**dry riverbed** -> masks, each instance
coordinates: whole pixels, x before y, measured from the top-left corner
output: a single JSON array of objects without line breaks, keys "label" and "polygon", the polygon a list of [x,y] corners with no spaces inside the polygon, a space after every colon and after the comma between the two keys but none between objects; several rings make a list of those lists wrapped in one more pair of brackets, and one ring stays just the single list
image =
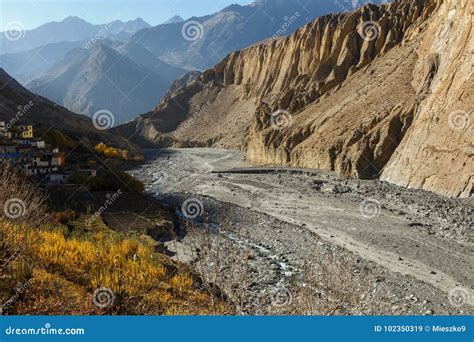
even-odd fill
[{"label": "dry riverbed", "polygon": [[215,149],[167,149],[147,151],[149,162],[130,172],[145,182],[148,191],[180,208],[186,200],[195,199],[202,203],[204,213],[196,223],[183,223],[188,233],[181,239],[167,243],[168,248],[176,252],[175,257],[192,264],[208,282],[215,283],[239,306],[242,312],[252,314],[437,314],[474,314],[473,291],[474,244],[472,226],[472,199],[449,199],[423,191],[406,189],[382,182],[348,179],[326,172],[278,168],[255,168],[245,162],[238,152]]}]

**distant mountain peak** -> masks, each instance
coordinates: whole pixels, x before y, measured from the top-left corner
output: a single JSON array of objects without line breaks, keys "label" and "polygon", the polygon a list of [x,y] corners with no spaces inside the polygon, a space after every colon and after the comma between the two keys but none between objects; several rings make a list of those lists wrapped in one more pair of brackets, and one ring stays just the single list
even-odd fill
[{"label": "distant mountain peak", "polygon": [[120,60],[120,57],[116,50],[106,45],[106,42],[99,41],[90,48],[88,56],[89,57],[85,60],[90,63],[91,62],[97,66],[99,66],[105,63],[113,63],[109,61],[116,61]]},{"label": "distant mountain peak", "polygon": [[73,49],[49,68],[47,72],[42,76],[29,82],[27,86],[29,90],[36,92],[76,112],[92,116],[97,111],[105,108],[113,113],[116,123],[125,123],[140,113],[146,112],[152,109],[161,96],[165,94],[172,82],[186,71],[167,64],[159,59],[135,42],[122,43],[108,39],[92,41],[88,48],[80,47]]},{"label": "distant mountain peak", "polygon": [[60,22],[65,23],[88,23],[87,21],[79,17],[75,16],[69,16],[65,18]]},{"label": "distant mountain peak", "polygon": [[184,20],[181,16],[177,15],[176,15],[172,17],[162,24],[171,24],[184,22]]},{"label": "distant mountain peak", "polygon": [[229,53],[252,45],[269,38],[277,38],[281,36],[288,36],[317,17],[334,13],[350,10],[353,3],[360,3],[368,1],[376,3],[386,2],[387,0],[317,0],[304,1],[304,7],[298,1],[280,0],[256,0],[250,5],[243,5],[233,4],[217,12],[204,16],[187,18],[185,22],[198,21],[200,25],[187,25],[188,32],[183,36],[182,25],[178,23],[170,24],[172,18],[164,24],[145,30],[138,31],[130,38],[146,48],[156,56],[170,64],[191,70],[204,70],[216,64]]},{"label": "distant mountain peak", "polygon": [[121,20],[119,19],[115,19],[117,20],[114,20],[108,23],[109,25],[112,24],[123,24],[125,23]]},{"label": "distant mountain peak", "polygon": [[124,21],[126,22],[120,21],[118,21],[114,22],[119,30],[118,31],[128,32],[130,33],[134,33],[139,30],[146,28],[150,28],[152,26],[149,24],[141,18],[137,18],[132,20]]},{"label": "distant mountain peak", "polygon": [[138,23],[146,25],[151,26],[151,25],[140,17],[135,18],[137,19],[132,20],[128,21],[132,23],[137,23],[138,25]]}]

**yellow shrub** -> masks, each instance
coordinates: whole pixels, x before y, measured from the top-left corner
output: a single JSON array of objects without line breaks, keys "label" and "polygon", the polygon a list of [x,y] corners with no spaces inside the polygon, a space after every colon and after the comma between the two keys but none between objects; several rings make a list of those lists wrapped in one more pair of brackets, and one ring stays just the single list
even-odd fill
[{"label": "yellow shrub", "polygon": [[128,160],[129,158],[129,154],[127,150],[123,150],[115,148],[115,147],[108,146],[101,142],[95,146],[95,151],[98,153],[102,154],[108,158],[117,158],[123,160]]},{"label": "yellow shrub", "polygon": [[98,144],[95,147],[95,151],[98,153],[103,153],[107,148],[107,146],[102,142]]},{"label": "yellow shrub", "polygon": [[[134,239],[120,238],[118,234],[101,230],[79,237],[67,238],[68,230],[61,227],[51,230],[6,224],[0,221],[0,232],[7,248],[13,249],[19,245],[24,246],[23,255],[29,260],[34,260],[33,278],[35,287],[31,289],[35,293],[26,297],[35,299],[27,301],[30,311],[21,302],[17,309],[24,313],[62,314],[62,312],[84,314],[102,311],[89,303],[82,305],[77,304],[82,300],[90,301],[94,290],[101,287],[109,288],[120,298],[125,301],[129,298],[137,302],[131,306],[120,307],[128,314],[145,314],[182,313],[206,314],[213,313],[216,308],[209,308],[210,298],[208,294],[193,290],[193,280],[191,275],[183,274],[174,275],[177,269],[168,270],[172,266],[166,266],[159,262],[151,247]],[[67,295],[62,293],[56,300],[46,298],[50,296],[50,291],[75,291]],[[57,285],[41,290],[41,286],[49,279]],[[49,304],[64,306],[64,312],[59,309],[48,309]]]},{"label": "yellow shrub", "polygon": [[179,289],[188,289],[192,286],[193,282],[192,278],[189,277],[185,275],[175,275],[171,280],[171,284],[175,287]]}]

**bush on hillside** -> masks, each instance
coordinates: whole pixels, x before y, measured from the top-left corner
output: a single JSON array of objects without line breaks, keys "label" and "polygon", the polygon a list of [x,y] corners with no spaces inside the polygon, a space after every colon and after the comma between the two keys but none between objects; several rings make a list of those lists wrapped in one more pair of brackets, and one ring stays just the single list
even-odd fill
[{"label": "bush on hillside", "polygon": [[14,219],[17,221],[25,221],[41,223],[45,220],[46,216],[43,212],[43,207],[47,198],[43,190],[38,187],[24,176],[19,170],[17,166],[7,161],[2,161],[0,165],[0,218],[5,218]]},{"label": "bush on hillside", "polygon": [[76,147],[78,143],[78,142],[64,135],[61,131],[53,129],[54,130],[52,130],[40,135],[42,140],[44,140],[46,144],[53,145],[51,146],[59,148],[64,149],[72,149]]},{"label": "bush on hillside", "polygon": [[129,159],[128,151],[115,148],[115,147],[108,146],[102,142],[101,142],[95,146],[95,151],[100,154],[102,154],[107,158],[114,158],[126,161],[127,160]]},{"label": "bush on hillside", "polygon": [[69,176],[68,181],[74,184],[78,184],[87,185],[91,191],[116,191],[120,190],[124,192],[144,192],[144,184],[132,176],[120,170],[114,169],[105,172],[94,177],[76,173]]}]

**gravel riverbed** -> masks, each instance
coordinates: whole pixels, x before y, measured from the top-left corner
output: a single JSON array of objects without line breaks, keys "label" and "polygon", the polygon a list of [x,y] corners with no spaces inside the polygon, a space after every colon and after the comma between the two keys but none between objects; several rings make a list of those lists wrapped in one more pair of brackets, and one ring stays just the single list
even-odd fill
[{"label": "gravel riverbed", "polygon": [[[275,168],[272,172],[252,173],[225,173],[234,168],[251,168],[238,152],[213,149],[168,149],[147,152],[150,161],[130,172],[145,182],[148,191],[179,208],[187,200],[195,200],[202,205],[201,223],[192,226],[184,238],[175,242],[175,250],[209,282],[218,284],[245,314],[473,314],[473,278],[474,252],[472,222],[472,199],[449,199],[423,191],[407,189],[382,182],[348,179],[326,172]],[[215,231],[201,227],[219,227]]]}]

